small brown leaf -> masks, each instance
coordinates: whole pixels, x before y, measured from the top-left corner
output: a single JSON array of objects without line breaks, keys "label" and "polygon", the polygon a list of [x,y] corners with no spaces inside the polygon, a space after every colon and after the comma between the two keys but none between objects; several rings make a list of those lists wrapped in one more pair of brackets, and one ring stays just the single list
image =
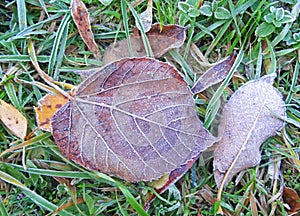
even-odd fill
[{"label": "small brown leaf", "polygon": [[35,108],[37,123],[39,128],[46,131],[50,131],[50,120],[54,113],[68,102],[69,99],[67,98],[61,94],[52,95],[54,94],[52,94],[48,94],[42,98],[38,101],[38,107],[33,107]]},{"label": "small brown leaf", "polygon": [[[150,31],[146,33],[155,58],[159,58],[169,50],[175,48],[182,46],[185,40],[186,36],[185,32],[186,28],[176,25],[166,25],[162,27],[162,31],[159,24],[153,24]],[[131,45],[132,45],[133,56],[130,56],[127,40],[122,40],[110,45],[105,51],[103,60],[104,64],[107,64],[118,60],[123,58],[130,57],[146,57],[146,51],[142,39],[138,32],[139,31],[133,31],[136,33],[130,36]]]},{"label": "small brown leaf", "polygon": [[11,105],[0,99],[0,119],[3,123],[13,134],[21,139],[24,139],[26,135],[27,129],[27,120],[16,108]]},{"label": "small brown leaf", "polygon": [[300,208],[300,198],[296,191],[290,188],[286,187],[285,186],[283,193],[283,198],[284,202],[288,204],[289,205],[291,209],[287,212],[290,214],[293,214],[298,212],[299,214]]},{"label": "small brown leaf", "polygon": [[197,81],[194,85],[191,90],[195,94],[199,93],[203,91],[207,88],[225,79],[229,72],[236,58],[237,54],[238,53],[234,53],[230,56],[229,56],[220,62],[219,62],[203,74]]},{"label": "small brown leaf", "polygon": [[217,140],[202,125],[194,108],[193,96],[186,83],[173,66],[150,58],[126,58],[108,65],[90,76],[76,89],[73,99],[55,113],[51,120],[51,125],[53,137],[61,152],[70,159],[89,169],[96,170],[133,182],[138,181],[149,181],[160,177],[178,168],[186,166],[192,160]]},{"label": "small brown leaf", "polygon": [[220,189],[230,181],[235,174],[247,168],[259,164],[261,156],[259,149],[260,145],[268,138],[275,135],[284,125],[284,122],[275,115],[284,117],[286,114],[285,104],[279,91],[272,86],[276,74],[269,74],[257,80],[250,81],[237,90],[225,106],[220,121],[218,136],[222,137],[215,151],[214,164],[214,174],[216,183]]},{"label": "small brown leaf", "polygon": [[99,60],[101,58],[101,54],[95,41],[94,38],[90,23],[89,14],[86,7],[82,1],[80,0],[72,0],[71,5],[71,13],[74,21],[83,40],[91,52],[93,52],[95,57]]}]

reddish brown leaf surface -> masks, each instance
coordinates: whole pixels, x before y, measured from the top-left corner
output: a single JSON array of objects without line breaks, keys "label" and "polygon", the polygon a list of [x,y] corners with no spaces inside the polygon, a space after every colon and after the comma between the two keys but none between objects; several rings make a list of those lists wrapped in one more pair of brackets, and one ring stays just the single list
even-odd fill
[{"label": "reddish brown leaf surface", "polygon": [[[185,40],[186,36],[185,32],[186,28],[176,25],[166,25],[162,27],[162,31],[159,24],[153,24],[149,32],[146,33],[147,37],[149,41],[155,58],[159,58],[169,50],[175,48],[182,46]],[[142,57],[146,56],[146,52],[141,36],[137,30],[134,30],[134,34],[130,36],[131,43],[133,52],[133,56],[130,56],[127,40],[122,40],[110,45],[105,51],[103,60],[104,64],[107,64],[126,57]]]},{"label": "reddish brown leaf surface", "polygon": [[295,215],[300,215],[300,198],[296,191],[290,188],[286,187],[285,186],[283,193],[283,198],[284,202],[288,204],[290,208],[288,212],[290,214],[294,214],[298,212],[299,213]]},{"label": "reddish brown leaf surface", "polygon": [[90,51],[94,53],[95,57],[100,60],[101,54],[95,41],[94,38],[91,27],[90,23],[89,14],[86,7],[82,1],[80,0],[72,0],[71,5],[71,13],[74,21],[83,40],[88,47]]},{"label": "reddish brown leaf surface", "polygon": [[270,74],[272,75],[267,75],[257,80],[250,81],[237,90],[225,106],[220,121],[218,136],[222,137],[215,151],[214,164],[214,172],[215,180],[218,186],[227,184],[235,174],[249,167],[257,165],[260,161],[261,155],[259,149],[260,145],[270,137],[275,135],[283,127],[284,122],[275,115],[284,117],[286,112],[285,105],[281,94],[277,89],[273,87],[273,82],[277,74]]},{"label": "reddish brown leaf surface", "polygon": [[54,139],[62,153],[70,159],[89,169],[97,170],[132,182],[139,181],[149,181],[160,177],[181,166],[185,166],[189,160],[197,156],[217,139],[204,129],[194,109],[194,102],[192,94],[187,85],[176,69],[168,64],[149,58],[127,58],[113,63],[96,72],[89,77],[77,88],[74,98],[58,111],[54,115],[51,120],[52,132]]},{"label": "reddish brown leaf surface", "polygon": [[204,91],[207,88],[219,82],[226,78],[236,58],[237,55],[238,54],[234,53],[230,56],[229,56],[220,62],[219,62],[203,74],[197,81],[191,89],[194,94]]}]

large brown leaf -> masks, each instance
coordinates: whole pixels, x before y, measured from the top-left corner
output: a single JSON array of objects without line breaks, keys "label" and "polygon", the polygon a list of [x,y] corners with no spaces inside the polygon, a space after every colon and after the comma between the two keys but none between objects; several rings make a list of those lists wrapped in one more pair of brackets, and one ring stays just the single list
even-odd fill
[{"label": "large brown leaf", "polygon": [[279,91],[272,86],[276,74],[271,74],[263,77],[258,80],[250,81],[243,86],[233,95],[225,106],[220,120],[219,131],[219,135],[221,139],[215,151],[214,164],[214,172],[215,180],[218,186],[219,187],[227,184],[235,174],[247,168],[259,164],[261,157],[259,149],[260,145],[267,139],[272,136],[276,135],[276,132],[282,128],[285,123],[275,115],[284,117],[286,112],[285,104]]},{"label": "large brown leaf", "polygon": [[[148,39],[155,58],[159,58],[169,50],[175,48],[182,46],[186,38],[186,28],[181,26],[175,25],[164,25],[161,30],[160,24],[152,24],[150,31],[146,33]],[[143,57],[147,55],[144,46],[142,38],[137,29],[135,29],[134,34],[130,36],[130,39],[132,47],[132,52],[133,50],[132,56],[130,54],[128,46],[126,39],[122,40],[110,45],[105,51],[103,59],[103,63],[107,64],[126,57],[138,57]]]},{"label": "large brown leaf", "polygon": [[194,102],[192,94],[187,85],[176,69],[170,65],[151,58],[126,58],[109,65],[91,75],[78,87],[72,100],[54,114],[51,120],[52,132],[54,139],[62,153],[70,159],[89,169],[97,170],[133,182],[142,180],[147,181],[158,178],[187,163],[217,140],[208,131],[204,129],[194,109]]}]

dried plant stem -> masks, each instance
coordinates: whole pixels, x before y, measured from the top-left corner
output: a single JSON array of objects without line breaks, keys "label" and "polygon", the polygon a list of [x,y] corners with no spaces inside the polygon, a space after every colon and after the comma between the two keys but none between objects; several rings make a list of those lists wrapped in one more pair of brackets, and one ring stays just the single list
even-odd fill
[{"label": "dried plant stem", "polygon": [[[220,186],[218,190],[217,197],[217,201],[221,201],[221,197],[224,186],[229,174],[235,165],[238,160],[238,159],[241,154],[241,153],[244,149],[244,148],[249,140],[252,134],[252,131],[255,129],[257,121],[258,121],[259,117],[259,116],[260,115],[256,116],[255,120],[252,125],[252,126],[247,135],[247,136],[238,152],[230,166],[226,172],[223,178]],[[218,211],[218,213],[223,214],[222,208],[220,204]],[[257,113],[261,113],[261,111],[264,106],[261,106],[261,110]]]},{"label": "dried plant stem", "polygon": [[[69,99],[72,99],[72,97],[67,93],[55,84],[59,84],[61,83],[57,82],[50,77],[40,68],[37,60],[35,50],[32,41],[29,41],[28,46],[28,50],[31,61],[36,70],[40,76],[48,85],[52,87],[60,93]],[[70,85],[69,87],[71,87]]]}]

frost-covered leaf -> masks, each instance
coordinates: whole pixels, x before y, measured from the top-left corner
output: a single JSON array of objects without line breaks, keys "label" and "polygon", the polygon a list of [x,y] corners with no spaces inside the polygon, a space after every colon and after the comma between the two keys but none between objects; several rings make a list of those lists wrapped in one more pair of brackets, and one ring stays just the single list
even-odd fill
[{"label": "frost-covered leaf", "polygon": [[204,91],[207,88],[225,79],[229,72],[236,58],[236,53],[234,53],[218,63],[208,70],[200,77],[194,85],[191,90],[194,94]]},{"label": "frost-covered leaf", "polygon": [[[152,24],[153,19],[152,10],[153,4],[153,0],[148,0],[148,2],[147,9],[139,15],[139,17],[141,21],[142,26],[144,30],[144,32],[146,32],[150,31]],[[137,19],[136,21],[136,25],[139,30],[141,30],[138,24]]]},{"label": "frost-covered leaf", "polygon": [[275,19],[281,21],[279,20],[283,19],[284,15],[284,9],[282,8],[278,8],[276,11],[275,15]]},{"label": "frost-covered leaf", "polygon": [[180,10],[185,13],[187,13],[191,6],[186,2],[179,2],[178,5],[179,10]]},{"label": "frost-covered leaf", "polygon": [[100,51],[94,39],[94,38],[90,23],[89,14],[86,7],[82,1],[80,0],[72,0],[71,5],[71,13],[74,21],[77,27],[81,37],[91,52],[93,52],[96,58],[100,60],[101,55]]},{"label": "frost-covered leaf", "polygon": [[229,19],[231,16],[230,12],[226,8],[220,7],[218,7],[214,13],[215,18],[218,19]]},{"label": "frost-covered leaf", "polygon": [[194,18],[194,17],[198,17],[200,14],[199,10],[196,8],[191,8],[188,12],[188,16]]},{"label": "frost-covered leaf", "polygon": [[46,131],[50,131],[50,120],[54,113],[64,105],[68,102],[68,98],[67,98],[61,94],[48,94],[42,98],[38,101],[38,107],[34,107],[36,112],[36,116],[37,122],[39,128]]},{"label": "frost-covered leaf", "polygon": [[194,103],[193,96],[186,83],[173,66],[150,58],[126,58],[108,65],[90,76],[75,90],[74,98],[54,114],[51,120],[52,133],[55,141],[61,151],[65,156],[87,168],[100,171],[133,182],[142,180],[147,181],[157,179],[163,175],[174,170],[183,169],[188,166],[190,161],[195,158],[216,140],[202,125],[194,109]]},{"label": "frost-covered leaf", "polygon": [[27,127],[27,121],[25,117],[14,107],[10,104],[9,104],[4,101],[0,99],[0,119],[7,128],[16,136],[22,139],[24,139],[26,135]]},{"label": "frost-covered leaf", "polygon": [[[186,28],[176,25],[165,25],[161,28],[158,22],[157,24],[153,24],[149,32],[146,33],[148,39],[155,58],[159,58],[169,50],[175,48],[182,46],[185,40],[186,36]],[[147,55],[144,46],[141,36],[138,31],[134,31],[134,34],[130,36],[130,39],[132,47],[132,56],[130,54],[128,46],[127,39],[122,40],[110,45],[105,51],[103,60],[104,64],[107,64],[118,60],[124,58],[129,57],[143,57]]]},{"label": "frost-covered leaf", "polygon": [[265,37],[269,35],[274,32],[275,28],[276,27],[272,24],[265,22],[264,22],[260,24],[257,28],[255,32],[256,35],[260,37]]},{"label": "frost-covered leaf", "polygon": [[212,9],[210,5],[204,5],[202,6],[201,6],[200,10],[199,8],[200,13],[204,15],[209,17],[210,16],[212,15]]},{"label": "frost-covered leaf", "polygon": [[218,135],[221,139],[215,151],[214,164],[214,172],[215,180],[218,186],[227,184],[235,174],[243,170],[256,165],[260,162],[261,156],[259,148],[262,143],[272,136],[273,136],[283,127],[284,123],[278,116],[284,117],[286,113],[285,103],[282,99],[281,93],[272,85],[277,74],[273,74],[267,75],[257,80],[250,81],[237,90],[224,107],[220,122]]}]

